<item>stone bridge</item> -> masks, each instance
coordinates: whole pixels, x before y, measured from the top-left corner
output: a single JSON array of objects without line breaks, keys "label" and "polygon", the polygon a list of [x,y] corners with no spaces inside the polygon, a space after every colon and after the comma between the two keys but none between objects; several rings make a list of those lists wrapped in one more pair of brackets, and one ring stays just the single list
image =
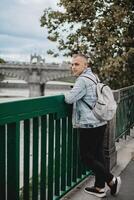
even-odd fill
[{"label": "stone bridge", "polygon": [[47,81],[55,80],[59,78],[62,78],[71,76],[70,70],[68,64],[50,64],[44,63],[46,64],[15,64],[0,64],[0,74],[4,75],[5,76],[12,77],[16,78],[20,80],[24,80],[28,83],[29,91],[29,96],[43,96],[44,94],[45,85]]}]

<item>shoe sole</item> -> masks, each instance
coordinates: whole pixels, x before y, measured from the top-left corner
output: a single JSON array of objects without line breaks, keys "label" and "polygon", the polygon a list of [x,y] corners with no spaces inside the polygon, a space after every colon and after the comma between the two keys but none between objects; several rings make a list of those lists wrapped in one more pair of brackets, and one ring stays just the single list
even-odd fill
[{"label": "shoe sole", "polygon": [[119,177],[117,177],[117,187],[115,195],[117,195],[119,192],[121,185],[121,178]]},{"label": "shoe sole", "polygon": [[106,193],[98,194],[100,193],[95,193],[84,190],[86,193],[93,195],[97,197],[104,198],[102,197],[106,197]]}]

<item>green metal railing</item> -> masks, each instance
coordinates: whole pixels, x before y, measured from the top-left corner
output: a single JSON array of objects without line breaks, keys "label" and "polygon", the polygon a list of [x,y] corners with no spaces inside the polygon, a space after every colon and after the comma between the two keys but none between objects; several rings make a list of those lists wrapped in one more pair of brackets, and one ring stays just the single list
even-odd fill
[{"label": "green metal railing", "polygon": [[118,93],[118,102],[119,100],[118,106],[116,118],[116,136],[115,136],[117,141],[119,138],[130,134],[130,130],[134,125],[134,86],[130,86],[130,87],[123,88],[115,92]]},{"label": "green metal railing", "polygon": [[80,164],[78,143],[78,134],[76,130],[72,129],[71,116],[72,107],[64,103],[64,98],[63,94],[58,96],[37,98],[4,103],[0,103],[0,200],[7,200],[47,200],[60,199],[63,195],[84,179],[91,172],[87,172]]},{"label": "green metal railing", "polygon": [[[43,97],[12,102],[2,103],[0,105],[0,200],[50,200],[59,199],[80,182],[88,176],[91,172],[86,170],[81,164],[79,156],[79,136],[76,129],[72,128],[71,116],[72,108],[71,106],[64,103],[64,98],[63,94],[58,96],[48,97]],[[117,91],[118,95],[118,106],[116,120],[116,140],[124,135],[128,134],[130,130],[134,125],[134,86],[121,89]]]}]

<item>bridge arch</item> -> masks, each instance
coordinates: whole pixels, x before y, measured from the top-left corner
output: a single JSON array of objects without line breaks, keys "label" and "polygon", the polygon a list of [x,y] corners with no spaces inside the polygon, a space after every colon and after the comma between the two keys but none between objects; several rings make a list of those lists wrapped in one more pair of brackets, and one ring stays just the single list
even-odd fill
[{"label": "bridge arch", "polygon": [[28,84],[30,96],[40,96],[44,95],[44,93],[42,89],[44,87],[45,89],[45,85],[47,81],[50,81],[66,77],[70,77],[71,75],[70,71],[69,66],[66,65],[61,67],[61,65],[55,64],[36,65],[29,64],[29,65],[24,64],[24,65],[3,64],[2,64],[0,64],[0,74],[2,74],[6,76],[11,77],[22,80],[26,81]]},{"label": "bridge arch", "polygon": [[10,72],[2,71],[4,72],[0,72],[0,74],[4,75],[6,77],[15,78],[19,80],[23,80],[26,81],[26,78],[20,74],[20,76],[18,73]]}]

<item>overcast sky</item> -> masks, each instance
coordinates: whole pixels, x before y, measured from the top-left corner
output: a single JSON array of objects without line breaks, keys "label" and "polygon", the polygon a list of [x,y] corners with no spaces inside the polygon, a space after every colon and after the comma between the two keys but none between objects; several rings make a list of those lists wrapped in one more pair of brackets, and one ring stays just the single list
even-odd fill
[{"label": "overcast sky", "polygon": [[[48,62],[52,61],[52,58],[46,54],[47,51],[50,47],[55,48],[55,44],[47,40],[47,34],[44,29],[40,27],[40,18],[43,14],[44,9],[49,7],[56,8],[56,7],[58,0],[0,0],[0,57],[6,60],[21,61],[29,61],[30,59],[30,54],[32,54],[36,53],[41,55],[46,58],[46,62]],[[61,62],[62,58],[60,58],[53,60],[56,62]]]}]

